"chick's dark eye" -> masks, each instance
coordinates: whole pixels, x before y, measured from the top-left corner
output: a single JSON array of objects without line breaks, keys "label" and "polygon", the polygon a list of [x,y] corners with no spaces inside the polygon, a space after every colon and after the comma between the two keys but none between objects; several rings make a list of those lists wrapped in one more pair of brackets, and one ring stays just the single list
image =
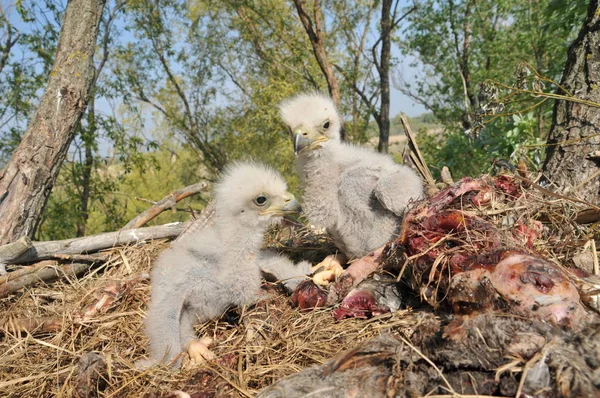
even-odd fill
[{"label": "chick's dark eye", "polygon": [[260,206],[264,205],[267,201],[267,198],[265,196],[261,195],[262,196],[258,196],[255,200],[255,203]]},{"label": "chick's dark eye", "polygon": [[330,125],[330,122],[328,121],[326,121],[323,126],[323,127],[325,130],[329,129]]}]

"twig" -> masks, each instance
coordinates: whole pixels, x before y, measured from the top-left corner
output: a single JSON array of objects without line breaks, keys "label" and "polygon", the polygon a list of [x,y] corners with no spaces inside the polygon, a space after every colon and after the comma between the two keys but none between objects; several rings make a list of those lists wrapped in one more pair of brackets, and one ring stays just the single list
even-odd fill
[{"label": "twig", "polygon": [[428,185],[435,186],[435,181],[432,176],[422,155],[417,144],[416,139],[408,122],[406,115],[403,113],[401,113],[400,117],[406,135],[408,140],[408,144],[411,151],[414,155],[413,161],[415,162],[415,166],[417,167],[428,184]]},{"label": "twig", "polygon": [[514,177],[519,179],[523,181],[531,186],[537,190],[545,194],[556,198],[578,203],[584,204],[597,210],[600,210],[600,207],[589,202],[575,198],[559,194],[551,191],[535,183],[531,180],[527,178],[522,177],[518,174],[514,174]]},{"label": "twig", "polygon": [[598,258],[595,241],[592,239],[590,240],[591,244],[591,248],[593,259],[593,271],[594,275],[600,275],[600,270]]},{"label": "twig", "polygon": [[4,382],[0,382],[0,390],[10,386],[21,383],[35,380],[52,376],[56,376],[72,371],[74,367],[68,367],[52,373],[46,373],[33,376],[28,376],[19,378]]},{"label": "twig", "polygon": [[526,363],[523,368],[521,375],[520,380],[515,397],[520,397],[524,384],[527,374],[529,371],[533,366],[537,362],[540,360],[544,361],[544,355],[541,354],[543,353],[538,352],[528,361]]},{"label": "twig", "polygon": [[137,216],[126,224],[123,229],[139,228],[156,217],[164,211],[172,208],[176,206],[176,203],[190,196],[200,193],[208,187],[208,183],[202,182],[185,187],[171,193]]}]

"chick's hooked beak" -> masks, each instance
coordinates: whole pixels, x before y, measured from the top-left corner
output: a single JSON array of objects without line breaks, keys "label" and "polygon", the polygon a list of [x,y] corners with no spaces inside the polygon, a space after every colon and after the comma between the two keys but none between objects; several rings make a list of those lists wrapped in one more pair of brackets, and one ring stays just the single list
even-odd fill
[{"label": "chick's hooked beak", "polygon": [[268,208],[259,212],[260,215],[265,215],[286,216],[284,215],[299,213],[301,210],[299,203],[296,199],[292,193],[286,192],[283,197],[278,198],[279,200],[274,201]]},{"label": "chick's hooked beak", "polygon": [[306,148],[313,149],[319,148],[321,146],[320,144],[328,140],[326,136],[312,130],[303,125],[300,125],[293,129],[294,151],[296,156],[297,155]]}]

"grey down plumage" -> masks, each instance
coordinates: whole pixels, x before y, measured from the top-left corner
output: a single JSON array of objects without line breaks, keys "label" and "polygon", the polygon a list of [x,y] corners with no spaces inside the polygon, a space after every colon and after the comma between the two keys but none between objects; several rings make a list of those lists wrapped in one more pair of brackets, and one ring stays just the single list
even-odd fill
[{"label": "grey down plumage", "polygon": [[340,141],[341,118],[331,98],[319,93],[304,93],[286,100],[279,105],[280,116],[293,135],[297,169],[304,186],[304,191],[302,207],[310,222],[327,230],[340,250],[349,257],[360,257],[385,244],[397,234],[401,218],[408,203],[423,196],[423,185],[416,173],[408,167],[396,164],[390,156]]},{"label": "grey down plumage", "polygon": [[[149,339],[150,363],[158,362],[180,364],[180,359],[172,361],[182,351],[186,350],[191,342],[196,340],[193,325],[221,316],[230,306],[240,306],[252,304],[260,298],[261,271],[271,274],[284,281],[288,288],[293,288],[301,279],[297,278],[310,273],[310,263],[304,262],[295,265],[288,259],[274,252],[262,250],[263,236],[269,226],[281,220],[283,215],[297,211],[299,207],[294,197],[286,191],[286,183],[278,173],[260,164],[243,163],[229,167],[215,190],[216,212],[214,225],[193,233],[174,244],[159,257],[152,270],[152,293],[145,323],[146,332]],[[141,362],[141,366],[148,366],[148,362]]]}]

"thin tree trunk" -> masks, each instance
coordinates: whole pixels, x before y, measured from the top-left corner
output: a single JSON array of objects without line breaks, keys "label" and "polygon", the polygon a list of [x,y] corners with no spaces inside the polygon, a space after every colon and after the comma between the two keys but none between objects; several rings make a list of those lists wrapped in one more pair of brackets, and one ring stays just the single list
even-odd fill
[{"label": "thin tree trunk", "polygon": [[70,0],[66,9],[53,66],[48,84],[39,106],[21,142],[5,168],[0,174],[0,220],[0,244],[13,241],[24,235],[33,236],[38,225],[47,200],[86,106],[93,79],[93,58],[100,19],[106,0]]},{"label": "thin tree trunk", "polygon": [[[599,203],[600,183],[600,109],[575,102],[557,100],[554,106],[553,120],[548,139],[545,162],[543,168],[545,182],[550,184],[560,193],[569,193],[592,203]],[[599,0],[591,0],[588,7],[587,17],[578,37],[569,48],[568,57],[561,84],[571,94],[578,98],[600,103],[600,22]]]},{"label": "thin tree trunk", "polygon": [[[306,4],[303,0],[293,0],[304,28],[310,40],[313,50],[316,59],[328,85],[328,90],[337,108],[340,109],[340,89],[331,64],[326,53],[324,33],[322,23],[320,1],[315,0],[313,6],[313,20],[308,14]],[[345,141],[346,135],[345,130],[342,125],[341,133],[341,139]]]},{"label": "thin tree trunk", "polygon": [[391,16],[392,0],[382,0],[381,30],[382,36],[381,61],[379,70],[380,80],[381,102],[379,116],[380,120],[378,124],[380,130],[378,148],[379,152],[388,153],[389,141],[390,122],[389,118],[390,108],[390,81],[389,72],[391,60]]},{"label": "thin tree trunk", "polygon": [[91,176],[93,168],[93,141],[96,133],[95,114],[94,104],[95,100],[93,92],[89,99],[88,112],[88,124],[87,129],[89,130],[83,132],[84,156],[84,162],[81,181],[82,188],[80,200],[80,212],[77,224],[76,236],[80,237],[85,235],[87,221],[89,217],[89,205],[91,189]]}]

